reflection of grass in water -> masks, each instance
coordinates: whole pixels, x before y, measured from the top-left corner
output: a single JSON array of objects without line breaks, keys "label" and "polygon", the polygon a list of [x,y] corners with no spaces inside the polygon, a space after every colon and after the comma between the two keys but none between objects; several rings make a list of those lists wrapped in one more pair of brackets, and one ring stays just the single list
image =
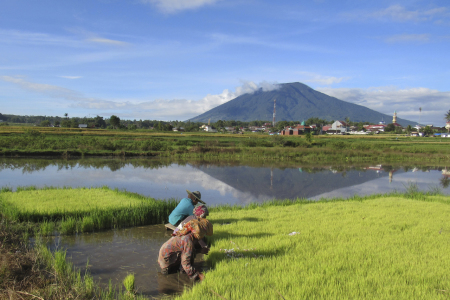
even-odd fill
[{"label": "reflection of grass in water", "polygon": [[448,297],[450,278],[448,271],[450,267],[450,241],[448,216],[450,212],[450,196],[422,194],[421,200],[414,200],[407,194],[392,194],[384,196],[355,198],[360,201],[338,201],[326,203],[296,204],[288,206],[269,206],[252,209],[214,211],[209,218],[214,224],[213,246],[207,260],[216,268],[206,274],[206,280],[184,295],[179,299],[207,299],[217,297],[212,295],[216,293],[227,299],[280,299],[280,294],[286,299],[437,299]]},{"label": "reflection of grass in water", "polygon": [[178,203],[174,200],[160,201],[133,193],[106,188],[66,188],[62,189],[56,188],[45,188],[39,190],[33,187],[27,188],[18,188],[16,192],[3,188],[0,194],[0,212],[6,217],[11,220],[23,222],[42,222],[39,226],[42,235],[51,235],[55,228],[54,222],[58,222],[56,229],[64,234],[71,234],[75,232],[88,232],[97,229],[102,229],[155,224],[162,224]]}]

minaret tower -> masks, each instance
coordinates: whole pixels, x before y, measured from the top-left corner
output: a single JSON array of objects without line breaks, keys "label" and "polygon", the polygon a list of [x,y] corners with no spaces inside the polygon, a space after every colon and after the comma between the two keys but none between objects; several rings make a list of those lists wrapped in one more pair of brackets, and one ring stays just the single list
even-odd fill
[{"label": "minaret tower", "polygon": [[276,99],[274,99],[274,105],[273,118],[273,122],[272,126],[275,127],[276,120],[275,122],[276,116]]},{"label": "minaret tower", "polygon": [[394,112],[392,124],[393,122],[394,124],[397,123],[397,114],[395,110]]}]

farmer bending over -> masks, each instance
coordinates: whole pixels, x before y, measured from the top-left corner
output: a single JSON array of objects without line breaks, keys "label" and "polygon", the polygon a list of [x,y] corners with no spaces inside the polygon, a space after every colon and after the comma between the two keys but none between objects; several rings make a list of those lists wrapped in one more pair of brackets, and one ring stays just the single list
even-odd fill
[{"label": "farmer bending over", "polygon": [[[209,220],[202,218],[197,219],[193,219],[185,224],[182,229],[176,232],[172,238],[162,245],[159,254],[158,262],[162,270],[162,274],[167,274],[177,272],[178,270],[183,271],[188,275],[191,280],[204,280],[204,275],[196,270],[193,265],[196,252],[195,248],[199,241],[206,235],[211,236],[213,233],[213,227]],[[209,251],[209,247],[201,247],[200,253],[207,254]]]},{"label": "farmer bending over", "polygon": [[193,214],[194,207],[198,204],[198,202],[205,204],[206,203],[201,200],[201,194],[199,191],[191,192],[188,190],[186,190],[188,194],[188,198],[183,198],[177,206],[172,212],[169,216],[169,223],[175,226],[176,226],[183,220],[187,217]]}]

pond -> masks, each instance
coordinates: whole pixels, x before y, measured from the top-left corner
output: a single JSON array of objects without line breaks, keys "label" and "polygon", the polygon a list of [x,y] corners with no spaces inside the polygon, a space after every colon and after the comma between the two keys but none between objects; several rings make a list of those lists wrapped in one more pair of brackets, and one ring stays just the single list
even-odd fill
[{"label": "pond", "polygon": [[450,179],[445,167],[424,166],[362,165],[311,166],[299,165],[264,164],[228,162],[175,161],[155,159],[111,159],[97,158],[73,160],[41,159],[16,159],[0,158],[0,186],[7,186],[14,189],[18,186],[92,187],[104,186],[126,190],[159,199],[175,198],[180,199],[186,197],[185,190],[200,191],[203,199],[208,205],[231,204],[243,205],[253,202],[261,202],[273,199],[293,199],[298,198],[319,199],[323,197],[349,197],[355,195],[366,195],[395,191],[405,191],[412,183],[422,190],[439,189],[445,194],[450,194]]},{"label": "pond", "polygon": [[[89,187],[106,186],[113,188],[123,189],[159,199],[175,198],[180,199],[186,196],[185,189],[201,191],[202,197],[208,205],[232,204],[243,205],[254,202],[261,202],[273,199],[285,199],[306,198],[315,200],[324,197],[349,197],[355,195],[366,195],[396,191],[404,191],[413,184],[423,191],[439,189],[443,194],[450,194],[450,173],[445,166],[371,165],[302,165],[274,162],[245,163],[233,161],[176,161],[157,159],[118,159],[96,158],[72,160],[23,158],[18,159],[0,158],[0,185],[15,188],[22,186]],[[67,249],[67,255],[78,269],[84,270],[87,266],[94,279],[106,286],[110,278],[112,284],[119,286],[128,273],[134,273],[136,277],[136,286],[139,292],[154,297],[182,292],[184,288],[192,285],[186,275],[175,274],[167,276],[161,275],[156,261],[160,246],[169,238],[169,234],[162,225],[155,225],[70,236],[48,238],[48,246],[52,249]],[[196,265],[204,268],[201,255],[198,255]]]}]

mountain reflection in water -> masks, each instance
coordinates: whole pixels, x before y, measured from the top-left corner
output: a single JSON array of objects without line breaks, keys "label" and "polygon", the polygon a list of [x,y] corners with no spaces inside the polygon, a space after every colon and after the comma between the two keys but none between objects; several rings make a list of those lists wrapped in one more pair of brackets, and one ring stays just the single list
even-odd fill
[{"label": "mountain reflection in water", "polygon": [[227,204],[245,204],[253,202],[260,202],[272,199],[293,199],[298,198],[319,199],[323,197],[349,197],[355,195],[365,195],[395,191],[403,191],[411,184],[416,184],[419,189],[425,191],[438,187],[444,194],[450,194],[450,182],[448,173],[444,167],[373,165],[361,165],[357,166],[345,165],[326,166],[300,165],[285,162],[281,163],[221,161],[216,162],[186,161],[178,161],[159,159],[137,159],[97,158],[65,160],[61,159],[9,158],[0,158],[0,178],[1,186],[7,186],[14,189],[18,186],[90,187],[107,186],[126,190],[159,199],[175,198],[180,199],[186,196],[185,190],[199,190],[208,205]]}]

